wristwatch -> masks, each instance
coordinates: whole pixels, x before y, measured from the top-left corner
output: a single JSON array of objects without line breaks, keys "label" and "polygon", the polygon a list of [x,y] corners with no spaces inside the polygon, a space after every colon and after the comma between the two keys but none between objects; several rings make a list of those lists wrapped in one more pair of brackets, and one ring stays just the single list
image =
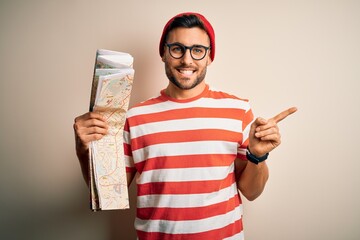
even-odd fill
[{"label": "wristwatch", "polygon": [[250,152],[249,148],[247,146],[246,155],[247,159],[251,162],[257,165],[259,163],[265,161],[268,157],[269,153],[267,153],[264,155],[260,157],[258,157],[254,155]]}]

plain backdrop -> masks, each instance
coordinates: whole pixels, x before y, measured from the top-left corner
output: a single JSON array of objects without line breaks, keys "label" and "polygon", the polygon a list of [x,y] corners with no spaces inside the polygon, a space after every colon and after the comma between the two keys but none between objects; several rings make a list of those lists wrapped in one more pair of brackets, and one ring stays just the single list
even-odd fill
[{"label": "plain backdrop", "polygon": [[74,147],[73,121],[75,117],[88,110],[95,53],[98,48],[127,52],[134,56],[135,77],[131,105],[157,95],[167,84],[164,67],[158,54],[158,43],[164,25],[168,19],[180,12],[195,11],[203,13],[214,26],[216,34],[216,59],[209,68],[206,80],[211,86],[250,100],[256,116],[270,117],[291,106],[297,106],[300,111],[280,123],[283,144],[271,153],[268,162],[271,176],[264,192],[255,202],[244,201],[244,219],[246,240],[298,240],[302,239],[353,240],[360,239],[360,159],[359,155],[360,117],[359,81],[360,75],[360,1],[341,0],[247,1],[240,0],[216,1],[134,0],[98,1],[90,0],[40,1],[0,0],[0,183],[0,239],[93,240],[136,239],[133,224],[136,205],[135,186],[130,189],[131,209],[123,211],[107,211],[94,213],[89,210],[88,190],[82,178]]}]

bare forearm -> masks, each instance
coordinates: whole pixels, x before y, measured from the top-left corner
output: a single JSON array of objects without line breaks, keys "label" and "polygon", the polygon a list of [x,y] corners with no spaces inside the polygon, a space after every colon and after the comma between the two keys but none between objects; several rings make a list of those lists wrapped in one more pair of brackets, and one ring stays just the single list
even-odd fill
[{"label": "bare forearm", "polygon": [[262,193],[264,189],[269,176],[269,173],[267,165],[265,161],[257,165],[250,162],[247,163],[245,168],[241,174],[241,175],[238,182],[238,187],[241,192],[247,199],[251,201],[256,199]]},{"label": "bare forearm", "polygon": [[[267,154],[280,145],[281,139],[277,123],[281,121],[291,114],[297,111],[298,108],[292,107],[269,119],[265,119],[260,117],[256,118],[250,127],[248,149],[253,157],[258,158],[267,157]],[[237,173],[238,185],[239,189],[247,199],[252,200],[256,199],[263,191],[269,176],[268,168],[265,162],[258,161],[260,164],[255,164],[250,161],[245,165],[247,167],[238,167]],[[237,164],[238,165],[244,165],[246,164]],[[265,159],[259,159],[263,161]]]},{"label": "bare forearm", "polygon": [[76,152],[80,165],[83,177],[87,185],[89,185],[89,178],[90,180],[89,171],[89,152],[87,148],[81,145],[82,144],[78,141],[76,141]]}]

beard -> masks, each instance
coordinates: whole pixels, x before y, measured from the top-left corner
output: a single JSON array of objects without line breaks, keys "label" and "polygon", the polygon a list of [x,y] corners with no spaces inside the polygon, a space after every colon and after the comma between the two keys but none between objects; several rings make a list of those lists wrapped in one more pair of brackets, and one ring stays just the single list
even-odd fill
[{"label": "beard", "polygon": [[[170,68],[166,62],[165,64],[165,71],[168,78],[171,83],[172,83],[180,89],[185,90],[189,90],[194,88],[200,84],[205,78],[207,69],[207,67],[204,67],[202,71],[200,72],[199,73],[197,69],[197,72],[198,73],[196,79],[192,83],[186,84],[181,83],[185,81],[190,81],[191,78],[189,77],[183,77],[180,79],[176,78],[173,73],[172,73]],[[180,65],[179,68],[185,68],[188,66],[184,65]]]}]

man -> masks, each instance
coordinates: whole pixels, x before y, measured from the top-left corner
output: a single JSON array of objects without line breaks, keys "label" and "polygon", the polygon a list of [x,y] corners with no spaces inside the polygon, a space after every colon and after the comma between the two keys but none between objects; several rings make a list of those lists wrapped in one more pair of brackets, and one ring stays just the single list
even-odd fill
[{"label": "man", "polygon": [[[262,193],[268,178],[268,168],[265,161],[269,152],[280,144],[280,136],[277,123],[297,110],[291,108],[268,120],[260,118],[253,120],[253,115],[248,101],[223,92],[211,89],[205,82],[206,70],[215,58],[215,35],[212,27],[205,17],[197,13],[183,13],[174,17],[166,24],[160,41],[159,50],[169,82],[167,88],[161,91],[160,95],[135,106],[128,111],[124,132],[124,147],[128,184],[130,184],[137,172],[137,210],[135,225],[139,239],[243,239],[242,212],[241,200],[238,190],[250,201],[255,199]],[[88,180],[88,148],[91,141],[99,139],[107,133],[107,123],[100,114],[88,113],[76,118],[74,124],[77,154],[82,167],[83,176]]]}]

